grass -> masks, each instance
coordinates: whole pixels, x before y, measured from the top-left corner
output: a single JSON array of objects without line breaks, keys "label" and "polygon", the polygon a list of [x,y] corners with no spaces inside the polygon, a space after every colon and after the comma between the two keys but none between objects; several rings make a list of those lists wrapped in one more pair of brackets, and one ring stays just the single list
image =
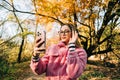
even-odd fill
[{"label": "grass", "polygon": [[109,65],[109,67],[104,65],[104,62],[96,61],[89,61],[89,63],[88,63],[84,73],[83,73],[79,79],[80,80],[120,80],[120,73],[119,75],[120,71],[120,67],[118,66],[114,67],[110,67]]},{"label": "grass", "polygon": [[[80,77],[79,80],[120,80],[119,70],[118,72],[117,67],[115,68],[111,68],[98,65],[100,66],[97,66],[93,64],[87,64],[87,66],[84,72]],[[27,62],[18,63],[10,64],[9,67],[9,69],[3,68],[6,70],[4,74],[4,75],[0,77],[0,80],[27,80],[28,78],[30,79],[28,80],[33,80],[31,79],[30,78],[34,77],[32,78],[38,78],[35,80],[43,80],[45,76],[44,75],[40,76],[35,76],[32,72],[29,66],[30,62],[31,61],[25,61]],[[4,65],[7,66],[8,66],[8,65]]]},{"label": "grass", "polygon": [[[28,80],[26,79],[30,80],[34,80],[32,79],[39,80],[44,80],[45,76],[46,75],[39,76],[35,76],[31,70],[29,66],[31,57],[27,56],[29,57],[24,57],[22,58],[22,62],[20,63],[15,63],[17,62],[10,63],[9,60],[5,60],[7,59],[7,55],[0,55],[0,80]],[[89,60],[86,68],[84,72],[79,78],[79,80],[120,80],[120,68],[119,66],[115,66],[111,67],[111,65],[114,65],[109,63],[106,64],[105,62],[101,61],[91,61]],[[45,54],[41,54],[42,57]]]},{"label": "grass", "polygon": [[101,73],[103,72],[96,71],[92,71],[94,72],[89,72],[86,74],[80,75],[82,76],[78,79],[81,80],[87,80],[93,78],[100,78],[101,79],[106,77],[105,74]]},{"label": "grass", "polygon": [[[14,64],[9,64],[9,65],[6,65],[4,64],[4,66],[5,68],[3,70],[4,73],[2,73],[2,76],[0,76],[0,80],[20,80],[21,79],[21,77],[24,77],[29,74],[26,74],[26,71],[29,69],[29,65],[28,65],[30,62],[14,63]],[[7,68],[7,69],[6,68]],[[6,70],[6,71],[5,71]]]}]

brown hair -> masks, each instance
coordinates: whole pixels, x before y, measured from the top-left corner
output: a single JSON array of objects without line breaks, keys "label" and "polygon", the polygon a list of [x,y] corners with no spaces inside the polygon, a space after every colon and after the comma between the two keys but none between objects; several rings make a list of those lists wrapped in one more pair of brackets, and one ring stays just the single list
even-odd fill
[{"label": "brown hair", "polygon": [[69,23],[63,25],[60,27],[60,31],[62,27],[66,25],[67,26],[68,26],[71,31],[76,29],[72,28],[75,27],[71,24],[67,24]]},{"label": "brown hair", "polygon": [[[73,29],[75,32],[76,30],[78,34],[78,32],[75,28],[73,24],[67,24],[69,23],[63,25],[60,27],[60,31],[62,27],[66,25],[67,26],[68,26],[72,33]],[[81,45],[80,41],[81,42],[78,38],[75,43],[76,45],[76,47],[80,47]],[[72,35],[71,34],[71,36],[72,36]]]}]

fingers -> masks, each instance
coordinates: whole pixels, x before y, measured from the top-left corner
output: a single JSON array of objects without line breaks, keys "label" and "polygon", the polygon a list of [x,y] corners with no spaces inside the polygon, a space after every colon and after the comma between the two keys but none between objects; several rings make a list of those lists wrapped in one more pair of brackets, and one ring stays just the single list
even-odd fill
[{"label": "fingers", "polygon": [[33,56],[40,56],[38,55],[42,52],[40,51],[45,51],[45,48],[42,48],[34,47],[34,51]]},{"label": "fingers", "polygon": [[76,39],[78,36],[78,34],[76,30],[72,30],[72,38]]},{"label": "fingers", "polygon": [[37,37],[35,41],[35,43],[37,43],[42,40],[41,39],[40,37]]},{"label": "fingers", "polygon": [[36,52],[45,51],[45,48],[41,48],[35,47],[34,50]]},{"label": "fingers", "polygon": [[36,37],[34,48],[34,49],[33,55],[36,56],[40,56],[38,55],[42,52],[40,51],[45,51],[45,47],[41,47],[45,41],[40,37]]},{"label": "fingers", "polygon": [[72,31],[72,36],[69,41],[69,43],[75,43],[78,37],[78,35],[77,31],[73,30]]},{"label": "fingers", "polygon": [[44,42],[45,42],[44,39],[43,39],[40,37],[36,37],[35,43],[35,47],[41,47]]},{"label": "fingers", "polygon": [[34,47],[41,47],[42,45],[45,41],[40,41],[34,45],[36,46]]},{"label": "fingers", "polygon": [[75,37],[76,40],[78,38],[78,34],[76,30],[74,35]]},{"label": "fingers", "polygon": [[74,37],[75,32],[72,28],[72,37]]}]

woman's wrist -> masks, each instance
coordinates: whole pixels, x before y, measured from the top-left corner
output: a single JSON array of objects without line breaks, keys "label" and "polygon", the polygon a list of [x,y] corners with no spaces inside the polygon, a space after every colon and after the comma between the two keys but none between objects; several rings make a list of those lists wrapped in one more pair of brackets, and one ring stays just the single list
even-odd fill
[{"label": "woman's wrist", "polygon": [[36,52],[35,54],[33,50],[32,56],[32,60],[36,62],[39,61],[39,55],[37,55]]},{"label": "woman's wrist", "polygon": [[68,47],[70,52],[75,51],[75,43],[71,42],[68,44]]},{"label": "woman's wrist", "polygon": [[32,61],[37,62],[39,61],[39,56],[32,56]]}]

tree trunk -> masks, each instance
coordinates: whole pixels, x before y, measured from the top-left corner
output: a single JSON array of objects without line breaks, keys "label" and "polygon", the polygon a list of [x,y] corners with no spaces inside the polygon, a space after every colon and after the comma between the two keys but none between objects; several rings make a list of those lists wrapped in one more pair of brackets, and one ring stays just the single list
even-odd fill
[{"label": "tree trunk", "polygon": [[19,64],[21,61],[21,56],[23,48],[24,42],[24,37],[22,37],[22,40],[19,50],[17,61]]}]

